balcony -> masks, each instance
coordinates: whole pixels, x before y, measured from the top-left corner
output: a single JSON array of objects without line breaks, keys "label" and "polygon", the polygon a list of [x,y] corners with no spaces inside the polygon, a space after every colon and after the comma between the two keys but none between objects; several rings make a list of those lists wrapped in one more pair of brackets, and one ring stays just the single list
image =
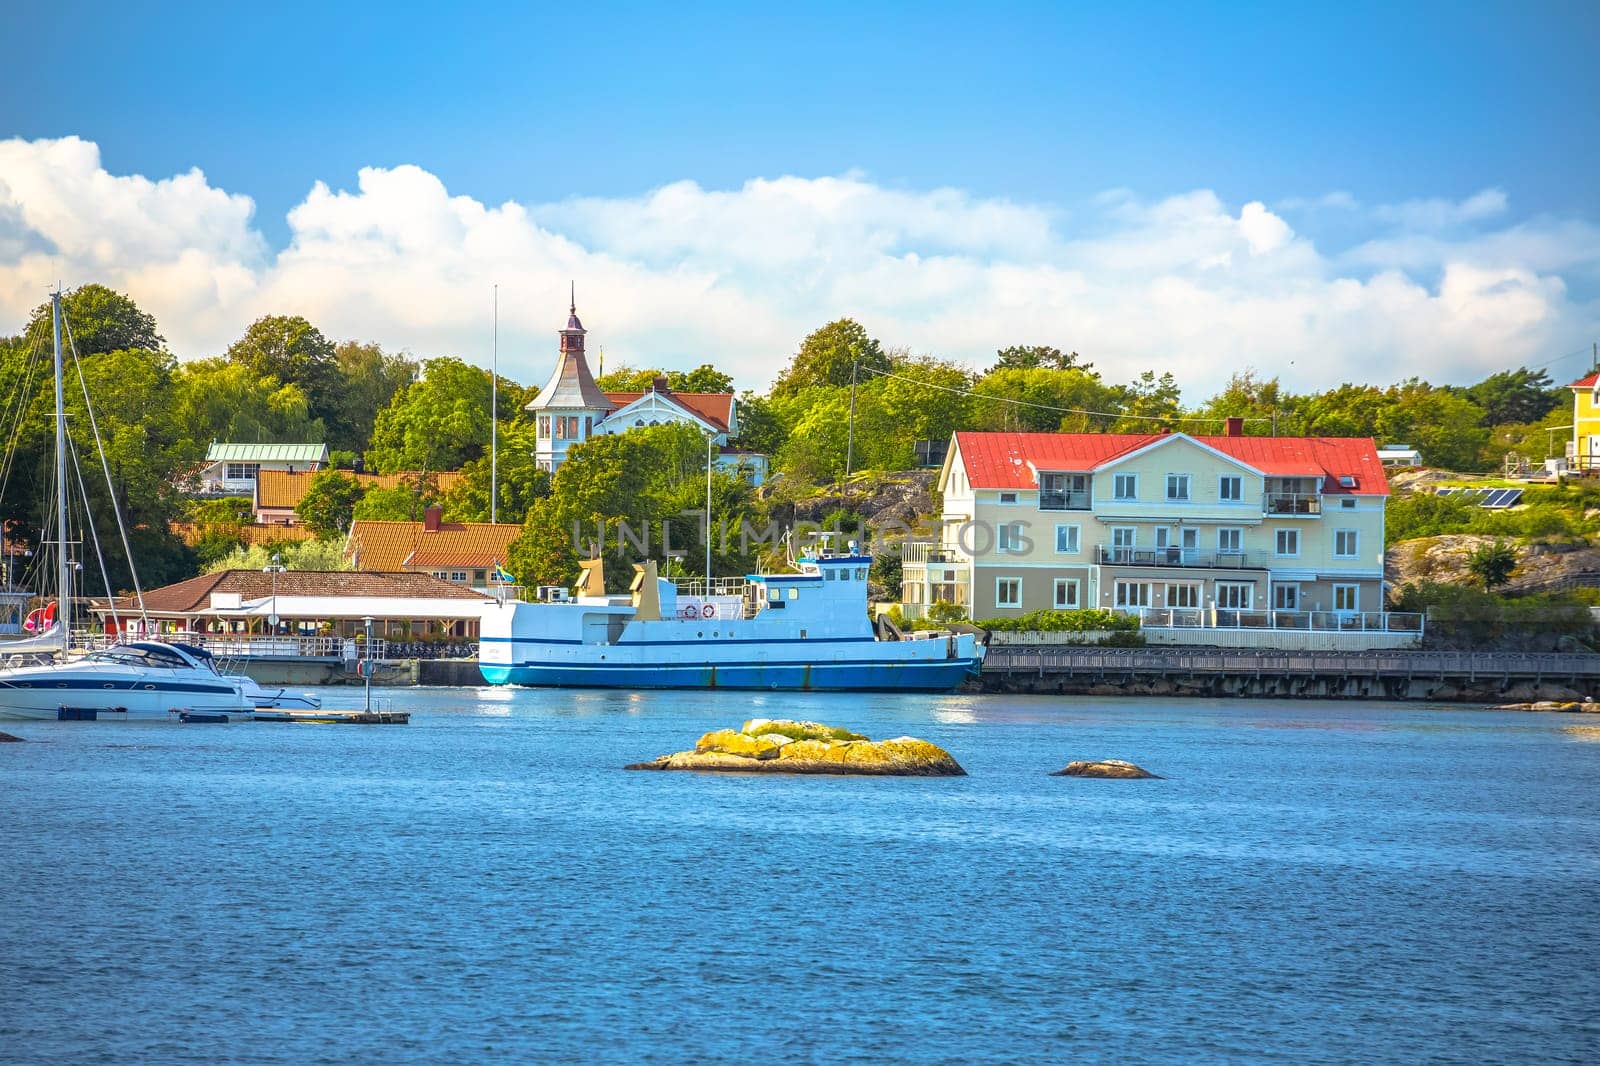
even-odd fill
[{"label": "balcony", "polygon": [[1091,506],[1090,492],[1086,491],[1064,491],[1054,492],[1041,490],[1039,494],[1039,510],[1046,511],[1088,510]]},{"label": "balcony", "polygon": [[1264,513],[1270,516],[1319,516],[1321,511],[1321,499],[1318,493],[1297,493],[1267,492],[1264,498]]},{"label": "balcony", "polygon": [[1260,556],[1252,556],[1244,552],[1202,552],[1198,550],[1175,547],[1142,549],[1119,547],[1097,546],[1094,560],[1101,565],[1152,567],[1176,567],[1218,569],[1261,569],[1265,566]]},{"label": "balcony", "polygon": [[903,544],[901,550],[902,565],[951,564],[961,563],[965,561],[957,550],[929,542],[908,541]]}]

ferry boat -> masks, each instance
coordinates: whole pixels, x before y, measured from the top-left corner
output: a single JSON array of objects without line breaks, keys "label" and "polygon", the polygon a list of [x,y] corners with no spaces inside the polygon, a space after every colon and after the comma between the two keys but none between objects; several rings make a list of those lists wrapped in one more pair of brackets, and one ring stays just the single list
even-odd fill
[{"label": "ferry boat", "polygon": [[653,562],[638,566],[628,596],[605,596],[600,562],[584,563],[585,577],[576,597],[563,588],[541,589],[540,602],[497,602],[486,605],[481,623],[479,663],[484,680],[493,685],[659,689],[708,688],[833,691],[949,691],[979,670],[985,650],[976,632],[878,636],[868,618],[867,577],[872,558],[851,545],[848,553],[832,554],[825,549],[795,560],[798,571],[679,585],[658,576]]}]

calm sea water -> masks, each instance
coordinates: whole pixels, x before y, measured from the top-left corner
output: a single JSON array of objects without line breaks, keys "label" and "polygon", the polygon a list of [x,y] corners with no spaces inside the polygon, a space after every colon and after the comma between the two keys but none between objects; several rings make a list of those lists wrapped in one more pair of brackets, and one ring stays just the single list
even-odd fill
[{"label": "calm sea water", "polygon": [[[937,697],[412,690],[387,692],[415,716],[406,728],[7,724],[33,743],[0,746],[0,1060],[11,1062],[1025,1061],[1074,1057],[1126,1061],[1596,1061],[1600,996],[1600,723],[1576,717],[1368,704]],[[766,778],[623,772],[622,764],[689,746],[698,734],[754,715],[815,717],[882,736],[918,734],[951,749],[972,776],[951,780]],[[1168,777],[1160,782],[1086,781],[1045,776],[1074,757],[1126,757]],[[359,692],[325,690],[329,706],[357,706]]]}]

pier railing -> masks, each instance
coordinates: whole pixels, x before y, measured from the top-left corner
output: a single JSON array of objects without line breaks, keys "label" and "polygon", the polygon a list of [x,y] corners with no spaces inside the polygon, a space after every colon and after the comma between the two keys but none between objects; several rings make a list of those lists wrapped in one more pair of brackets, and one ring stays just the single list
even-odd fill
[{"label": "pier railing", "polygon": [[1138,615],[1142,628],[1253,630],[1280,630],[1335,633],[1393,633],[1422,635],[1425,631],[1425,614],[1404,612],[1362,612],[1247,610],[1215,608],[1123,609],[1118,612]]},{"label": "pier railing", "polygon": [[1088,675],[1102,677],[1181,676],[1416,678],[1475,681],[1502,680],[1600,680],[1600,654],[1366,650],[1356,652],[1247,650],[1167,647],[1119,648],[1056,646],[990,646],[983,665],[984,674]]}]

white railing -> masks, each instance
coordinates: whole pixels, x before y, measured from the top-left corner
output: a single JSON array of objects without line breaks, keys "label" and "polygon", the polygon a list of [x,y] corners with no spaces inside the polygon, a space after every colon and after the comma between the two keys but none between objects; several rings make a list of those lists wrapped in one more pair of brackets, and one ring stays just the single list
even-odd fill
[{"label": "white railing", "polygon": [[[74,631],[72,638],[72,648],[88,651],[101,649],[134,640],[148,640],[188,644],[202,648],[220,659],[277,659],[310,658],[356,660],[369,657],[364,639],[325,635],[305,636],[286,634],[198,634],[177,632],[125,637],[112,636],[92,631]],[[374,659],[386,658],[388,641],[375,638],[371,643]]]},{"label": "white railing", "polygon": [[681,597],[695,597],[699,598],[730,597],[739,598],[743,596],[747,583],[744,577],[722,577],[714,578],[708,583],[703,577],[672,579]]}]

